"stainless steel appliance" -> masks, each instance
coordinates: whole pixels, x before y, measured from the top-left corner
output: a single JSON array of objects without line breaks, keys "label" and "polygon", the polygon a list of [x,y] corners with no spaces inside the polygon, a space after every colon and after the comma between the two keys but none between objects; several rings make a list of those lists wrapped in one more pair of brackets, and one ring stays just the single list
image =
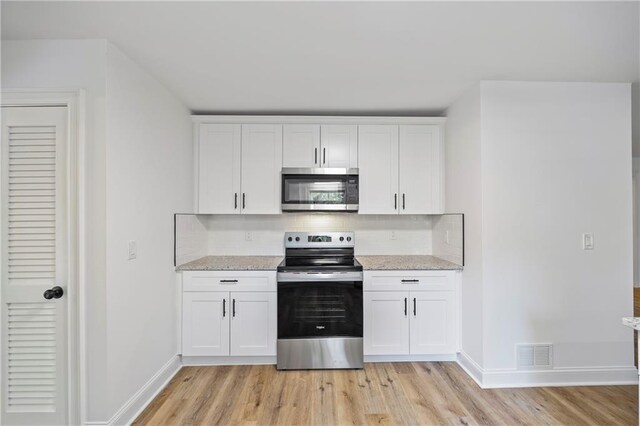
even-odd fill
[{"label": "stainless steel appliance", "polygon": [[358,168],[343,169],[337,168],[282,168],[282,211],[330,211],[357,212],[359,201],[359,192],[358,187],[359,183]]},{"label": "stainless steel appliance", "polygon": [[354,257],[354,232],[323,232],[319,233],[289,232],[285,234],[285,258],[277,269],[278,293],[278,319],[277,368],[281,370],[290,369],[330,369],[363,368],[363,276],[362,267]]}]

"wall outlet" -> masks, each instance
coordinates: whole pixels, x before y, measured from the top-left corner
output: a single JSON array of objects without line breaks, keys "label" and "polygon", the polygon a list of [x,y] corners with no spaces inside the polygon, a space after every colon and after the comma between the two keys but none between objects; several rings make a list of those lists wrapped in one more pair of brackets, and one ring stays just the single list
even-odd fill
[{"label": "wall outlet", "polygon": [[128,260],[133,260],[137,258],[137,242],[134,240],[132,240],[128,242]]},{"label": "wall outlet", "polygon": [[447,244],[449,244],[449,232],[447,229],[445,232],[444,238],[444,242]]},{"label": "wall outlet", "polygon": [[245,241],[252,241],[252,232],[249,232],[249,231],[245,233]]},{"label": "wall outlet", "polygon": [[397,238],[397,236],[396,231],[391,231],[390,236],[390,240],[396,240]]},{"label": "wall outlet", "polygon": [[594,248],[594,237],[592,233],[584,233],[583,236],[583,250],[593,250]]}]

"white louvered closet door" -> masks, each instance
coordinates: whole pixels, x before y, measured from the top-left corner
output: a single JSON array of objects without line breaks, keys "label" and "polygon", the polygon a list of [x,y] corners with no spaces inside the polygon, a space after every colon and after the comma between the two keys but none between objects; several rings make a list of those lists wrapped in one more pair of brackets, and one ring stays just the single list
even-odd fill
[{"label": "white louvered closet door", "polygon": [[42,294],[56,285],[67,291],[68,260],[67,255],[67,178],[66,174],[67,112],[64,107],[2,107],[2,145],[0,166],[2,183],[2,260],[1,264],[2,350],[2,423],[40,425],[66,424],[68,419],[67,302],[67,295],[46,300]]}]

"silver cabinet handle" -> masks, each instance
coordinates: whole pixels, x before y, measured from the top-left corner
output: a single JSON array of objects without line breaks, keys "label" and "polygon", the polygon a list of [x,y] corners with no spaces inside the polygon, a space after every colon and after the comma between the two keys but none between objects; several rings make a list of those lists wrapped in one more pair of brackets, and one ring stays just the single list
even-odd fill
[{"label": "silver cabinet handle", "polygon": [[245,197],[245,193],[243,193],[242,196],[242,209],[245,209],[246,208]]},{"label": "silver cabinet handle", "polygon": [[404,211],[405,207],[405,195],[403,192],[402,197],[402,208]]},{"label": "silver cabinet handle", "polygon": [[416,299],[414,296],[413,303],[413,313],[415,317],[416,315]]},{"label": "silver cabinet handle", "polygon": [[238,194],[236,193],[234,193],[234,210],[237,209],[238,205]]},{"label": "silver cabinet handle", "polygon": [[326,164],[326,148],[323,148],[323,164]]},{"label": "silver cabinet handle", "polygon": [[405,296],[404,301],[404,315],[407,316],[407,299]]},{"label": "silver cabinet handle", "polygon": [[318,148],[315,148],[314,151],[315,151],[314,156],[314,164],[317,164],[318,162]]},{"label": "silver cabinet handle", "polygon": [[239,281],[236,279],[220,279],[219,282],[222,283],[236,283]]},{"label": "silver cabinet handle", "polygon": [[395,195],[394,193],[394,210],[397,210],[397,194],[398,196],[397,192]]},{"label": "silver cabinet handle", "polygon": [[402,279],[401,282],[404,283],[419,283],[419,279]]},{"label": "silver cabinet handle", "polygon": [[236,315],[236,308],[235,310],[236,303],[235,299],[233,299],[232,304],[232,317],[235,317]]},{"label": "silver cabinet handle", "polygon": [[223,299],[223,319],[226,315],[226,299]]}]

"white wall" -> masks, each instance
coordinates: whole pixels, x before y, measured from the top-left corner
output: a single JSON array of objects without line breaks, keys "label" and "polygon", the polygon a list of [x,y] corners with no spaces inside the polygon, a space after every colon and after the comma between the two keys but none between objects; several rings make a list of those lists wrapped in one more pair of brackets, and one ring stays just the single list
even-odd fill
[{"label": "white wall", "polygon": [[[514,345],[518,343],[554,343],[554,368],[607,367],[633,367],[633,333],[620,324],[621,317],[632,315],[632,278],[631,109],[630,84],[501,82],[483,82],[481,86],[482,144],[482,220],[484,370],[515,369]],[[582,250],[582,235],[585,231],[595,235],[595,251]]]},{"label": "white wall", "polygon": [[[173,267],[173,212],[190,210],[192,206],[192,145],[190,113],[176,98],[114,47],[103,40],[37,40],[33,41],[6,41],[2,43],[2,88],[83,88],[86,92],[86,139],[84,177],[85,201],[81,208],[81,216],[85,229],[85,291],[84,298],[86,315],[87,387],[86,420],[90,422],[106,422],[175,354],[177,330],[175,308],[176,282]],[[138,260],[127,261],[127,244],[128,240],[138,240]]]},{"label": "white wall", "polygon": [[[108,412],[113,414],[176,354],[176,280],[173,265],[173,213],[189,210],[193,204],[192,193],[192,127],[189,110],[158,82],[111,44],[107,49],[107,151],[106,207],[107,235],[108,401]],[[128,261],[128,240],[137,240],[137,259]]]},{"label": "white wall", "polygon": [[85,186],[84,196],[85,202],[81,207],[81,221],[87,231],[84,248],[86,320],[87,362],[87,411],[89,419],[106,419],[107,413],[104,398],[106,391],[106,322],[105,303],[105,144],[105,106],[106,86],[105,82],[106,64],[106,40],[26,40],[22,41],[2,41],[2,88],[33,89],[71,89],[83,88],[86,94],[86,141],[84,157],[85,166],[83,170]]},{"label": "white wall", "polygon": [[465,265],[462,277],[463,284],[461,288],[461,350],[479,365],[483,366],[483,323],[482,234],[482,194],[481,190],[482,176],[481,163],[480,118],[480,85],[472,89],[447,111],[445,167],[446,176],[445,205],[448,213],[464,213],[465,225]]},{"label": "white wall", "polygon": [[[209,233],[209,255],[284,255],[283,233],[287,231],[355,231],[356,255],[405,254],[431,254],[432,244],[432,224],[430,216],[420,215],[398,215],[394,216],[384,215],[320,214],[306,214],[289,213],[280,215],[204,215],[200,216]],[[252,232],[252,241],[246,241],[246,232]],[[391,232],[395,232],[395,240],[391,239]]]}]

